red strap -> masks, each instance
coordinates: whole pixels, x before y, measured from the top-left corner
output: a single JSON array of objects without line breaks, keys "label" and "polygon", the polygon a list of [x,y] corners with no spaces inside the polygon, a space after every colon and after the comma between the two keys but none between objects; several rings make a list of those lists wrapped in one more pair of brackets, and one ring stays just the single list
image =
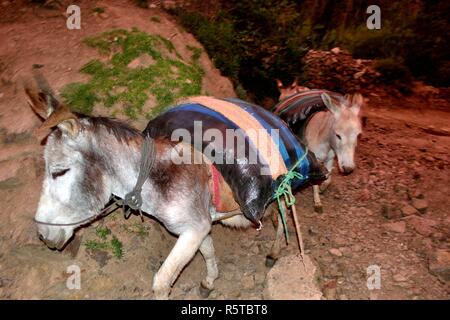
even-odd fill
[{"label": "red strap", "polygon": [[216,208],[220,208],[221,204],[220,187],[220,174],[217,170],[213,164],[210,165],[211,169],[213,185],[213,203]]}]

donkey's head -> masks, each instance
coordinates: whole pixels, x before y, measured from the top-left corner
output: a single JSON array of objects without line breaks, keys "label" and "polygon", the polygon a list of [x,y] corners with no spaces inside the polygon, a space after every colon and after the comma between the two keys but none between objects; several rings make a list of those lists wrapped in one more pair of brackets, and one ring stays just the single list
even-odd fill
[{"label": "donkey's head", "polygon": [[44,241],[48,247],[60,249],[68,242],[77,227],[95,217],[107,202],[111,194],[109,178],[105,175],[104,161],[98,161],[98,155],[94,150],[100,146],[95,145],[96,140],[89,137],[91,131],[86,129],[90,119],[80,119],[66,107],[62,105],[48,92],[25,88],[29,99],[29,103],[33,110],[45,120],[37,131],[37,135],[42,138],[45,132],[51,131],[47,139],[44,152],[45,164],[45,174],[42,191],[35,219],[38,229],[40,239]]},{"label": "donkey's head", "polygon": [[280,93],[279,99],[280,101],[284,99],[297,93],[298,93],[310,90],[309,88],[302,86],[298,85],[298,81],[296,78],[294,81],[291,85],[285,86],[283,85],[282,81],[277,79],[276,81],[277,83],[277,87]]},{"label": "donkey's head", "polygon": [[358,139],[362,132],[362,126],[360,112],[364,100],[361,94],[347,95],[340,100],[332,99],[328,94],[324,93],[321,96],[324,103],[331,113],[333,117],[333,122],[330,139],[331,148],[335,151],[338,161],[338,166],[340,171],[345,174],[350,174],[355,168],[354,157]]}]

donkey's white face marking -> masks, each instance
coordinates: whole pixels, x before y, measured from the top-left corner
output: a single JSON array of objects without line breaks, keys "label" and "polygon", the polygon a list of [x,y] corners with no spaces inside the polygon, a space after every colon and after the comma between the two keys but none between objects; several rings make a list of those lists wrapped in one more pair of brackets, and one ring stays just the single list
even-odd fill
[{"label": "donkey's white face marking", "polygon": [[334,117],[334,123],[330,138],[331,146],[335,152],[338,160],[338,166],[340,171],[345,174],[352,173],[355,167],[354,157],[358,139],[362,132],[362,126],[359,114],[361,105],[363,104],[362,96],[358,94],[352,97],[342,101],[337,101],[331,102],[331,99],[322,97],[327,107]]},{"label": "donkey's white face marking", "polygon": [[[42,192],[35,219],[42,222],[57,224],[67,224],[74,223],[93,216],[98,213],[109,197],[110,193],[104,176],[97,162],[92,161],[95,156],[88,151],[88,146],[93,142],[88,140],[85,134],[81,134],[74,138],[58,130],[49,135],[44,154],[46,166]],[[38,230],[41,238],[49,247],[60,249],[72,236],[77,225],[71,226],[51,226],[43,224],[38,224]]]},{"label": "donkey's white face marking", "polygon": [[354,158],[356,146],[357,146],[358,138],[362,132],[361,122],[357,114],[356,115],[348,108],[343,108],[340,114],[334,117],[336,118],[332,140],[332,146],[337,156],[339,168],[341,172],[348,174],[354,170],[355,166]]}]

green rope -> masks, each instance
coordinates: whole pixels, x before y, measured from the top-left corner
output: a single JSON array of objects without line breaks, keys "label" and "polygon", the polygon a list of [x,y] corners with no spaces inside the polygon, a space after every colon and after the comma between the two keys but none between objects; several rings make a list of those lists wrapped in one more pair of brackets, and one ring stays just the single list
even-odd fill
[{"label": "green rope", "polygon": [[285,213],[282,204],[282,198],[283,196],[286,204],[286,207],[290,207],[296,203],[296,200],[293,194],[292,195],[291,184],[292,180],[297,179],[303,180],[308,178],[296,171],[297,167],[298,167],[306,157],[308,151],[306,147],[304,154],[289,171],[288,171],[280,184],[274,194],[274,196],[277,200],[284,228],[286,240],[288,243],[289,239]]}]

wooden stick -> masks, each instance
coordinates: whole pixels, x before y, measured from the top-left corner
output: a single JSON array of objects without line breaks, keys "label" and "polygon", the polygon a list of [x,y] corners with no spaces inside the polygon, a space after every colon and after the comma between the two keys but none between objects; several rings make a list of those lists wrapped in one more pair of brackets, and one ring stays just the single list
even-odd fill
[{"label": "wooden stick", "polygon": [[[298,242],[300,250],[300,254],[302,259],[303,266],[306,268],[303,257],[304,253],[304,247],[300,225],[299,220],[297,215],[295,203],[291,206],[291,208],[295,227],[297,235]],[[289,188],[289,192],[292,192],[290,186]]]}]

